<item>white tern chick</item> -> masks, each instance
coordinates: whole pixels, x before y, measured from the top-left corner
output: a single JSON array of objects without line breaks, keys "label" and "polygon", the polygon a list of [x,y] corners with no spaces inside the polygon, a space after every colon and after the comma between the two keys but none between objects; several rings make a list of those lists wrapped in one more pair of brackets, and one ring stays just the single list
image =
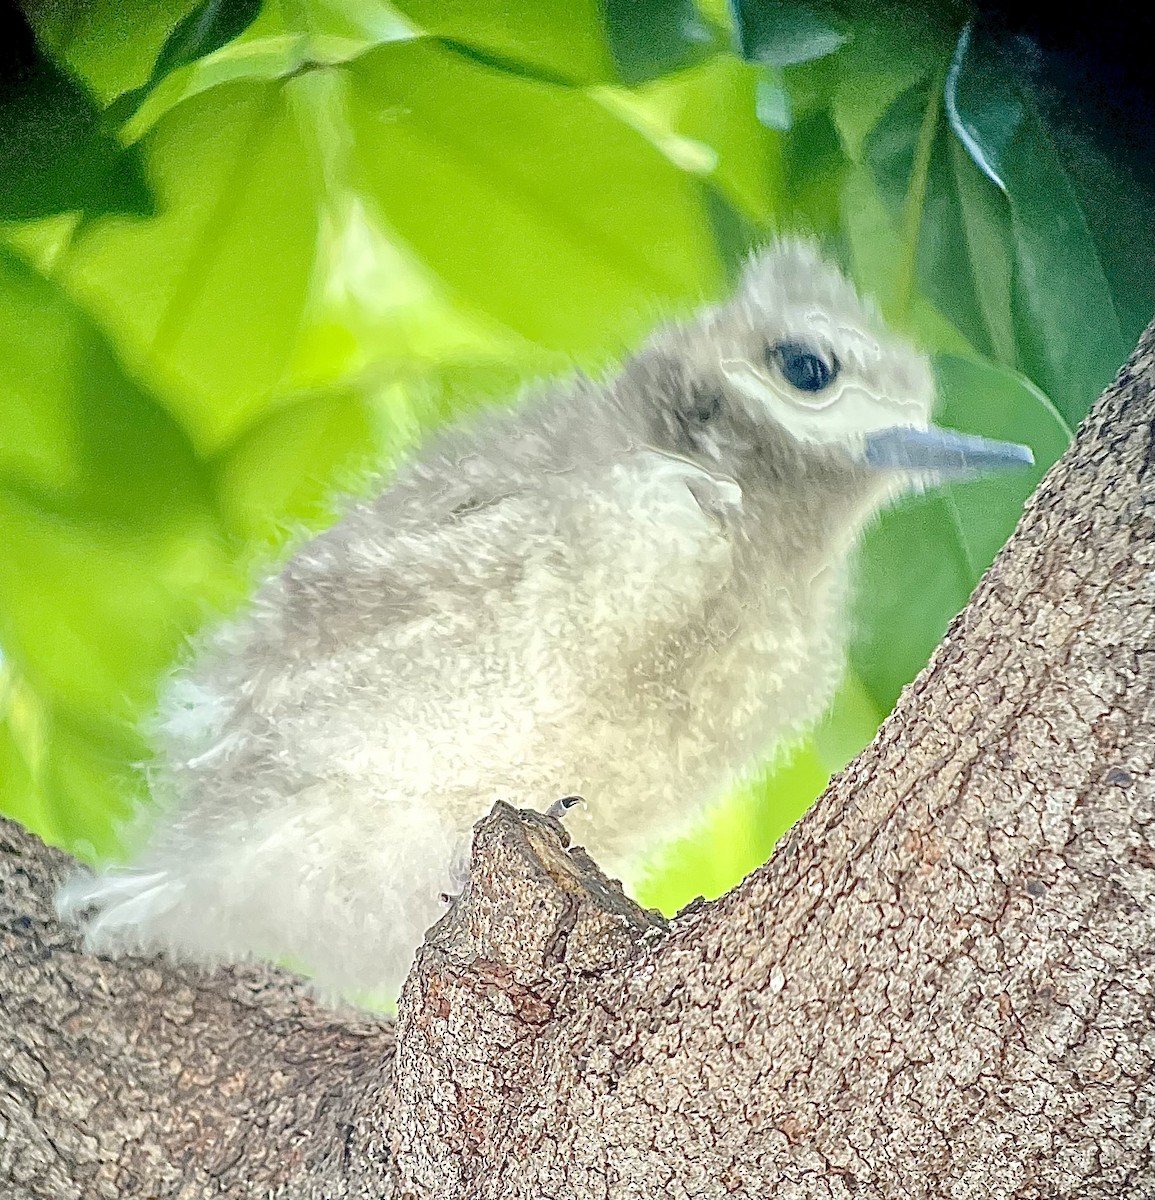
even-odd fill
[{"label": "white tern chick", "polygon": [[863,524],[906,485],[1031,460],[1027,449],[939,431],[928,425],[935,391],[926,359],[885,329],[844,278],[804,242],[779,242],[750,261],[735,297],[655,336],[608,382],[573,381],[453,428],[426,447],[376,499],[355,506],[265,582],[244,614],[212,632],[169,686],[162,708],[152,789],[160,807],[132,865],[78,876],[62,890],[60,908],[82,922],[91,948],[107,952],[157,950],[208,963],[255,956],[303,965],[326,994],[395,994],[426,928],[438,917],[467,851],[470,828],[498,798],[539,809],[572,792],[586,799],[566,820],[603,865],[628,877],[642,852],[676,833],[776,746],[798,737],[828,706],[843,667],[847,561]]}]

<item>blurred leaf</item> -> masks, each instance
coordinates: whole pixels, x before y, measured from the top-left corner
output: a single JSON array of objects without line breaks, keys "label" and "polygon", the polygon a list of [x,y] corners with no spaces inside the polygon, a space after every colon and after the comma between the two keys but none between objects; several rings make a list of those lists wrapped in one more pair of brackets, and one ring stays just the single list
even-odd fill
[{"label": "blurred leaf", "polygon": [[205,0],[178,23],[163,45],[152,70],[151,81],[155,82],[171,71],[219,48],[235,38],[251,24],[261,9],[261,0]]},{"label": "blurred leaf", "polygon": [[45,513],[17,493],[0,493],[0,524],[7,553],[0,571],[0,633],[5,649],[37,689],[64,697],[69,703],[94,712],[109,711],[124,718],[150,698],[153,679],[168,663],[182,632],[172,616],[179,613],[184,629],[191,626],[199,606],[191,597],[207,583],[198,574],[221,570],[220,547],[213,544],[214,528],[206,522],[200,529],[147,538],[79,516],[67,522],[58,515]]},{"label": "blurred leaf", "polygon": [[1024,504],[1050,466],[1066,449],[1072,432],[1046,396],[1028,382],[1000,367],[966,357],[940,356],[935,363],[940,402],[937,420],[948,427],[1030,445],[1035,454],[1036,466],[942,489],[903,502],[868,532],[860,558],[853,625],[856,631],[850,659],[880,712],[889,712],[902,688],[919,671],[1014,528]]},{"label": "blurred leaf", "polygon": [[847,172],[841,200],[842,227],[852,276],[861,292],[875,300],[886,318],[909,335],[925,351],[973,355],[977,353],[957,327],[917,290],[912,295],[906,294],[904,265],[908,252],[891,211],[887,208],[867,167],[854,165]]},{"label": "blurred leaf", "polygon": [[940,493],[904,501],[866,533],[855,577],[855,601],[852,622],[855,634],[850,651],[851,662],[878,708],[889,712],[904,686],[923,668],[953,616],[963,609],[975,583],[975,568],[955,535],[955,524],[947,497]]},{"label": "blurred leaf", "polygon": [[423,378],[429,370],[467,361],[481,374],[489,364],[508,365],[513,380],[570,369],[569,357],[544,351],[485,314],[462,306],[411,250],[389,234],[361,196],[343,184],[350,172],[347,163],[330,163],[317,260],[316,284],[310,302],[310,319],[301,326],[291,368],[291,392],[330,387],[336,380]]},{"label": "blurred leaf", "polygon": [[135,532],[181,524],[191,512],[210,520],[212,502],[207,477],[186,436],[153,397],[126,375],[98,330],[59,290],[6,253],[0,255],[0,488],[16,491],[47,513],[80,514]]},{"label": "blurred leaf", "polygon": [[1081,126],[1075,121],[1057,122],[1049,127],[1058,154],[1080,198],[1080,206],[1087,219],[1096,250],[1112,292],[1125,342],[1132,346],[1151,319],[1153,306],[1151,264],[1155,256],[1155,154],[1143,147],[1136,155],[1118,151],[1109,155],[1094,137],[1103,131]]},{"label": "blurred leaf", "polygon": [[112,857],[121,841],[122,827],[142,792],[143,782],[133,765],[144,761],[148,752],[136,729],[103,721],[77,720],[34,693],[9,666],[0,669],[0,810],[38,833],[45,840],[91,862]]},{"label": "blurred leaf", "polygon": [[843,190],[849,165],[843,153],[837,130],[828,112],[820,109],[811,112],[794,124],[784,140],[785,179],[783,188],[790,213],[791,224],[818,235],[830,237],[839,228]]},{"label": "blurred leaf", "polygon": [[620,113],[659,146],[672,162],[709,177],[721,191],[744,215],[761,224],[768,224],[775,215],[782,172],[782,140],[759,123],[756,98],[766,72],[731,55],[717,55],[702,64],[637,89],[599,89],[598,96],[613,112]]},{"label": "blurred leaf", "polygon": [[1038,486],[1047,469],[1065,452],[1075,433],[1046,395],[1026,380],[995,365],[963,357],[943,355],[934,362],[939,394],[937,418],[945,426],[992,438],[1029,444],[1036,459],[1033,468],[1004,472],[981,480],[953,485],[945,492],[954,508],[956,536],[976,569],[974,583],[1012,534],[1025,502]]},{"label": "blurred leaf", "polygon": [[[917,234],[917,272],[923,290],[979,351],[1023,372],[1054,399],[1068,425],[1076,425],[1131,348],[1118,313],[1151,312],[1147,284],[1138,300],[1136,277],[1108,271],[1092,233],[1084,204],[1093,208],[1112,203],[1114,187],[1085,199],[1075,186],[1031,96],[1000,47],[987,38],[972,41],[969,28],[961,35],[947,82],[944,111],[935,132]],[[907,200],[922,120],[932,99],[925,81],[908,90],[894,102],[867,139],[865,153],[886,203],[895,211]]]},{"label": "blurred leaf", "polygon": [[292,100],[307,86],[303,78],[284,84],[230,84],[195,97],[165,116],[144,142],[163,208],[152,222],[104,221],[84,229],[59,269],[61,279],[98,313],[135,368],[158,379],[173,410],[203,451],[213,450],[256,416],[285,377],[304,316],[315,266],[322,178],[314,147],[304,138]]},{"label": "blurred leaf", "polygon": [[540,345],[587,355],[619,350],[645,330],[653,305],[676,306],[720,288],[721,276],[699,187],[641,136],[580,92],[494,71],[431,43],[413,42],[382,47],[349,64],[349,111],[363,193],[373,198],[385,222],[466,302]]},{"label": "blurred leaf", "polygon": [[175,26],[197,5],[197,0],[41,0],[26,7],[39,38],[56,59],[81,78],[103,105],[118,95],[144,83],[150,75],[157,56]]},{"label": "blurred leaf", "polygon": [[50,814],[57,843],[87,862],[103,862],[123,851],[125,826],[146,794],[145,782],[136,767],[148,760],[148,748],[142,735],[132,726],[111,727],[107,724],[73,720],[62,710],[54,710],[49,715],[46,744],[37,783],[45,811]]},{"label": "blurred leaf", "polygon": [[31,218],[83,208],[91,213],[125,212],[147,214],[153,209],[138,150],[123,146],[101,128],[102,113],[85,89],[41,52],[26,19],[17,7],[0,7],[0,218]]},{"label": "blurred leaf", "polygon": [[487,0],[401,0],[395,5],[421,30],[512,65],[522,64],[531,71],[558,80],[577,82],[605,81],[614,78],[614,65],[605,37],[602,8],[598,0],[545,0],[519,5],[496,5]]},{"label": "blurred leaf", "polygon": [[764,68],[756,87],[755,112],[759,121],[768,128],[780,131],[789,130],[793,123],[793,108],[789,92],[786,87],[779,68]]},{"label": "blurred leaf", "polygon": [[692,0],[604,0],[606,35],[617,73],[626,84],[633,85],[699,62],[713,50],[714,36]]},{"label": "blurred leaf", "polygon": [[380,454],[371,413],[354,390],[342,389],[336,393],[325,393],[288,404],[261,420],[234,443],[217,466],[221,501],[228,521],[249,543],[259,546],[279,540],[285,529],[303,523],[313,527],[334,513],[326,503],[336,494],[350,494],[353,478],[366,472]]},{"label": "blurred leaf", "polygon": [[914,20],[909,2],[896,3],[873,3],[843,17],[852,38],[832,58],[792,70],[792,88],[798,87],[798,76],[809,74],[812,84],[820,90],[822,103],[828,106],[848,157],[854,162],[861,161],[865,139],[897,97],[942,67],[948,59],[957,31],[949,5],[924,4]]},{"label": "blurred leaf", "polygon": [[818,760],[830,776],[840,771],[870,743],[888,710],[877,702],[864,682],[852,666],[848,666],[829,712],[815,729],[811,741]]},{"label": "blurred leaf", "polygon": [[[141,137],[168,111],[194,96],[228,83],[286,81],[293,75],[348,62],[376,45],[426,35],[385,0],[296,0],[290,3],[265,3],[253,21],[237,37],[165,77],[154,86],[125,128],[132,139]],[[334,142],[341,140],[339,126],[326,130]]]},{"label": "blurred leaf", "polygon": [[742,56],[771,67],[784,67],[822,58],[839,49],[847,40],[847,36],[837,28],[828,17],[811,7],[788,0],[732,0],[739,49]]},{"label": "blurred leaf", "polygon": [[55,842],[76,851],[109,852],[135,789],[130,767],[143,752],[134,724],[153,699],[157,679],[202,615],[202,604],[235,595],[239,581],[232,573],[205,471],[182,432],[148,392],[127,375],[95,326],[60,290],[6,254],[0,256],[0,545],[0,644],[5,654],[0,736],[0,805]]},{"label": "blurred leaf", "polygon": [[261,0],[206,0],[181,19],[163,44],[147,81],[139,87],[126,92],[110,107],[109,118],[121,124],[134,112],[148,92],[173,71],[211,53],[240,35],[255,19],[261,8]]},{"label": "blurred leaf", "polygon": [[[1017,352],[1011,307],[1013,238],[1010,212],[1003,195],[978,171],[942,121],[936,131],[930,153],[924,201],[917,228],[917,277],[922,289],[979,352],[1014,368]],[[896,214],[903,209],[911,182],[917,137],[931,99],[929,81],[923,81],[898,98],[871,133],[866,143],[866,156],[887,206]]]},{"label": "blurred leaf", "polygon": [[51,806],[45,804],[42,790],[37,785],[36,766],[43,758],[45,741],[41,705],[8,664],[0,663],[0,812],[18,821],[52,843],[60,845],[61,837]]}]

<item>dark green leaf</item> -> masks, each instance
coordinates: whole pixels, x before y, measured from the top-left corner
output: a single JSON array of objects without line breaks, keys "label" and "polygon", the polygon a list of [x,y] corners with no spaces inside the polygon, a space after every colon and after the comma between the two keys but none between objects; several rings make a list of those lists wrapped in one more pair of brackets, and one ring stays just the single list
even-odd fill
[{"label": "dark green leaf", "polygon": [[[1076,425],[1127,354],[1139,314],[1151,312],[1149,283],[1140,285],[1138,273],[1120,268],[1123,253],[1102,254],[1087,213],[1113,201],[1110,193],[1088,196],[1078,189],[1009,53],[986,39],[972,43],[964,31],[948,78],[943,113],[936,128],[917,228],[917,273],[922,289],[980,352],[1022,371],[1056,402],[1067,424]],[[931,95],[925,80],[899,96],[866,140],[866,157],[885,200],[897,215],[911,191],[915,150]],[[1150,248],[1151,210],[1142,243]],[[1126,335],[1119,311],[1129,313]],[[1143,247],[1127,246],[1127,253],[1141,252]]]},{"label": "dark green leaf", "polygon": [[712,52],[714,39],[711,30],[702,18],[693,0],[605,0],[605,19],[608,44],[619,76],[625,83],[633,85],[700,61]]},{"label": "dark green leaf", "polygon": [[1072,432],[1046,397],[1024,380],[1000,367],[957,356],[940,356],[935,363],[940,399],[937,418],[945,427],[1028,444],[1035,453],[1036,466],[938,490],[903,502],[868,533],[860,559],[851,661],[881,712],[889,711],[903,686],[921,669],[954,615],[963,608],[977,582],[1013,530],[1024,503],[1045,472],[1067,447]]},{"label": "dark green leaf", "polygon": [[123,146],[102,128],[102,113],[85,89],[39,50],[27,21],[17,8],[5,5],[0,10],[0,218],[26,219],[79,209],[94,214],[115,212],[145,214],[152,212],[152,202],[138,150]]},{"label": "dark green leaf", "polygon": [[839,228],[842,193],[848,167],[837,131],[829,114],[824,108],[812,112],[796,122],[785,138],[785,188],[792,224],[805,227],[808,232],[829,236]]},{"label": "dark green leaf", "polygon": [[[1130,349],[1104,263],[1098,251],[1083,204],[1017,63],[1006,44],[963,30],[947,87],[947,112],[955,132],[978,167],[1006,196],[1011,212],[1014,242],[1013,313],[1022,369],[1054,399],[1070,424],[1077,424]],[[1130,253],[1142,253],[1142,247],[1129,247]]]},{"label": "dark green leaf", "polygon": [[116,123],[123,123],[138,107],[149,91],[174,70],[207,55],[236,38],[253,22],[261,10],[261,0],[206,0],[184,16],[171,32],[161,49],[146,83],[120,96],[110,108],[109,118]]},{"label": "dark green leaf", "polygon": [[261,0],[207,0],[185,16],[168,37],[154,65],[150,82],[154,83],[171,71],[210,53],[231,41],[249,26],[261,10]]},{"label": "dark green leaf", "polygon": [[51,0],[24,6],[41,44],[55,59],[92,91],[100,104],[106,104],[125,91],[145,83],[159,52],[175,25],[195,6],[198,0]]},{"label": "dark green leaf", "polygon": [[[944,123],[940,122],[932,144],[922,215],[918,225],[917,268],[921,289],[954,323],[971,344],[983,354],[1014,368],[1018,363],[1011,303],[1011,283],[1014,241],[1010,210],[1003,195],[972,163]],[[910,188],[917,140],[931,97],[929,80],[922,81],[899,96],[866,140],[866,155],[884,199],[896,215],[902,212]]]},{"label": "dark green leaf", "polygon": [[732,5],[739,48],[743,57],[758,61],[769,67],[781,67],[803,63],[824,57],[834,52],[847,41],[847,37],[823,14],[808,6],[787,0],[733,0]]}]

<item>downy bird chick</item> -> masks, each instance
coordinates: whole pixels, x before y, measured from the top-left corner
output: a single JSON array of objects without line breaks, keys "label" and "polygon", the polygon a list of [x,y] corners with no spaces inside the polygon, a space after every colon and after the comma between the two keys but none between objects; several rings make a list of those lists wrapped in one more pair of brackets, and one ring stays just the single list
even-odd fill
[{"label": "downy bird chick", "polygon": [[777,746],[797,738],[827,707],[843,670],[847,561],[865,522],[904,487],[1031,459],[1025,448],[949,434],[929,426],[935,390],[926,358],[884,328],[847,281],[806,243],[779,242],[750,261],[734,298],[658,333],[606,383],[577,379],[453,428],[425,448],[376,499],[355,506],[262,585],[246,612],[211,633],[166,689],[151,787],[160,807],[132,865],[74,879],[60,895],[61,909],[82,922],[90,948],[107,952],[156,950],[207,963],[253,956],[303,964],[326,994],[395,993],[466,854],[471,827],[497,799],[540,809],[573,792],[586,799],[566,821],[604,866],[629,878],[643,852],[674,835]]}]

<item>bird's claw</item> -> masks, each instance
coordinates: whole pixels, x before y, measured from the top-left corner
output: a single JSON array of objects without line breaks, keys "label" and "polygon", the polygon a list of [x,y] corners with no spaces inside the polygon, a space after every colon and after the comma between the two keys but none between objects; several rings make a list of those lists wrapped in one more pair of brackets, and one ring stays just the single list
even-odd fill
[{"label": "bird's claw", "polygon": [[546,811],[546,815],[562,820],[570,810],[580,803],[584,803],[583,797],[576,795],[568,795],[553,802]]}]

